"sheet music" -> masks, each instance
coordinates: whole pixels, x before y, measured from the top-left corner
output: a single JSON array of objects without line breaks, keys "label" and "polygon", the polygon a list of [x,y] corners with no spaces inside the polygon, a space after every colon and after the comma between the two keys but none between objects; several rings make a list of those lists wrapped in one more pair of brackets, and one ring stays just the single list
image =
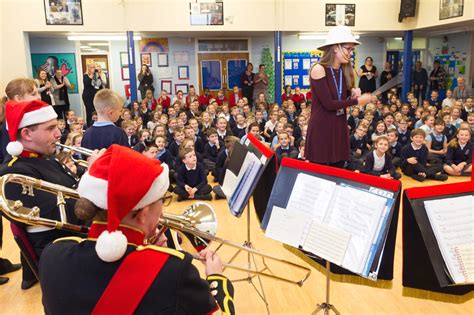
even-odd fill
[{"label": "sheet music", "polygon": [[[425,201],[424,204],[432,228],[442,255],[451,277],[456,284],[464,283],[472,281],[472,267],[474,263],[474,258],[472,254],[474,251],[474,198],[472,195],[466,196]],[[471,269],[471,274],[466,275],[464,270],[465,266]]]},{"label": "sheet music", "polygon": [[234,190],[237,185],[237,177],[233,172],[228,169],[226,169],[225,178],[224,183],[223,181],[222,189],[227,198],[228,200],[232,194]]},{"label": "sheet music", "polygon": [[309,228],[303,245],[303,249],[313,253],[320,257],[338,265],[342,265],[343,260],[351,237],[351,234],[343,230],[313,220]]},{"label": "sheet music", "polygon": [[272,209],[272,214],[266,229],[265,234],[268,237],[286,244],[296,247],[300,245],[303,230],[308,223],[307,216],[297,211],[289,211],[280,207],[274,206]]},{"label": "sheet music", "polygon": [[361,274],[365,265],[380,221],[386,204],[386,198],[358,189],[347,186],[339,185],[336,189],[332,204],[323,222],[337,228],[340,228],[351,234],[350,242],[341,267],[343,267],[357,274]]},{"label": "sheet music", "polygon": [[310,217],[318,222],[322,222],[334,193],[337,183],[320,178],[302,173],[299,173],[296,179],[286,209],[299,211],[305,213]]},{"label": "sheet music", "polygon": [[252,186],[257,175],[259,171],[263,165],[259,159],[254,154],[250,153],[249,159],[252,161],[248,165],[244,173],[240,179],[236,188],[231,197],[229,201],[230,209],[234,215],[240,215],[246,200],[249,195]]}]

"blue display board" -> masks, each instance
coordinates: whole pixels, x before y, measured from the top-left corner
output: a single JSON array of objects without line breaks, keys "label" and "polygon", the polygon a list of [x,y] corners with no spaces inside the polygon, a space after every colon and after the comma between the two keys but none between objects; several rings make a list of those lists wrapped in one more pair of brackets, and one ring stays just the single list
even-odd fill
[{"label": "blue display board", "polygon": [[201,63],[201,80],[203,88],[208,88],[211,90],[217,90],[222,88],[221,60],[202,60]]},{"label": "blue display board", "polygon": [[309,75],[309,71],[312,65],[318,62],[322,55],[322,51],[315,50],[315,51],[283,51],[282,74],[282,86],[283,90],[285,85],[290,85],[292,89],[298,86],[304,91],[309,90],[310,88]]},{"label": "blue display board", "polygon": [[246,69],[247,64],[247,60],[245,59],[229,59],[231,60],[227,60],[227,67],[228,85],[228,89],[232,89],[235,85],[236,86],[240,87],[240,76]]}]

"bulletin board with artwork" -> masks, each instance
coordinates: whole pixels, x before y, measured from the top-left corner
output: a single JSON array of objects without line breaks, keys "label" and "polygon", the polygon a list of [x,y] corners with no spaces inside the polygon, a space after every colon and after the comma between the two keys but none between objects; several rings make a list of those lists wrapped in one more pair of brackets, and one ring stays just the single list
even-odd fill
[{"label": "bulletin board with artwork", "polygon": [[447,88],[453,88],[457,86],[457,82],[456,78],[459,76],[466,76],[466,64],[469,57],[467,52],[463,52],[458,50],[454,47],[449,48],[446,46],[434,49],[434,60],[438,60],[441,66],[445,68],[446,74],[446,84]]},{"label": "bulletin board with artwork", "polygon": [[282,72],[283,76],[282,80],[283,84],[282,83],[283,90],[285,85],[290,85],[293,90],[296,86],[300,87],[303,92],[308,91],[310,88],[309,71],[312,65],[318,62],[322,55],[322,51],[314,50],[316,51],[284,51],[283,53]]}]

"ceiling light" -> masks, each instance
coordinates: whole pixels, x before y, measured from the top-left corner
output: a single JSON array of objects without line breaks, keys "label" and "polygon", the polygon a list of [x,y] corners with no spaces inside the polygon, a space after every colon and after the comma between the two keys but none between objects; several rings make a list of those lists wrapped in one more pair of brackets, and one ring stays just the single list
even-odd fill
[{"label": "ceiling light", "polygon": [[[300,40],[324,40],[327,38],[327,34],[325,32],[324,34],[320,33],[302,33],[297,35]],[[354,37],[355,39],[359,39],[360,37],[361,36],[356,34]]]},{"label": "ceiling light", "polygon": [[[67,37],[68,40],[75,41],[126,41],[128,36],[124,35],[72,35]],[[135,40],[140,40],[143,38],[139,35],[136,35],[132,37]]]},{"label": "ceiling light", "polygon": [[395,37],[394,40],[401,41],[403,41],[403,38],[401,37]]},{"label": "ceiling light", "polygon": [[81,49],[85,49],[92,48],[90,46],[82,45],[80,47]]},{"label": "ceiling light", "polygon": [[88,43],[89,46],[109,46],[109,43]]}]

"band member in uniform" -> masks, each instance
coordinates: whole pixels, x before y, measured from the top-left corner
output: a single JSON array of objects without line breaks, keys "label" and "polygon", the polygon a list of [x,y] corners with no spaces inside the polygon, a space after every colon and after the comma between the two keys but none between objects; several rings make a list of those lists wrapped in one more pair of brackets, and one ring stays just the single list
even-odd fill
[{"label": "band member in uniform", "polygon": [[[205,260],[207,281],[201,279],[197,270],[192,264],[192,257],[187,253],[161,247],[167,239],[161,237],[152,245],[144,245],[145,241],[156,234],[156,224],[162,214],[163,197],[169,185],[168,167],[157,160],[150,159],[128,148],[113,145],[91,165],[79,184],[78,191],[81,197],[76,204],[76,215],[83,219],[95,218],[86,240],[72,237],[57,240],[45,248],[40,264],[40,279],[43,295],[43,302],[46,314],[84,313],[103,314],[211,314],[215,312],[234,314],[232,283],[222,275],[222,265],[219,257],[212,252],[201,252],[200,256]],[[130,176],[129,171],[131,166],[139,176]]]},{"label": "band member in uniform", "polygon": [[[11,142],[7,145],[6,150],[11,156],[0,168],[0,176],[11,173],[24,175],[72,188],[76,187],[77,182],[74,175],[63,165],[53,157],[56,150],[56,144],[59,140],[61,134],[57,126],[57,115],[52,106],[40,100],[22,101],[8,101],[5,106],[6,121]],[[39,206],[41,217],[56,220],[60,219],[56,196],[42,191],[35,190],[33,195],[22,193],[22,185],[10,184],[6,186],[6,197],[10,200],[20,200],[26,207]],[[43,248],[50,242],[69,233],[55,229],[33,226],[24,226],[30,242],[39,258]],[[23,273],[22,289],[27,289],[38,282],[22,257]],[[69,199],[66,202],[66,210],[69,222],[73,223],[77,221],[74,212],[74,201]]]}]

